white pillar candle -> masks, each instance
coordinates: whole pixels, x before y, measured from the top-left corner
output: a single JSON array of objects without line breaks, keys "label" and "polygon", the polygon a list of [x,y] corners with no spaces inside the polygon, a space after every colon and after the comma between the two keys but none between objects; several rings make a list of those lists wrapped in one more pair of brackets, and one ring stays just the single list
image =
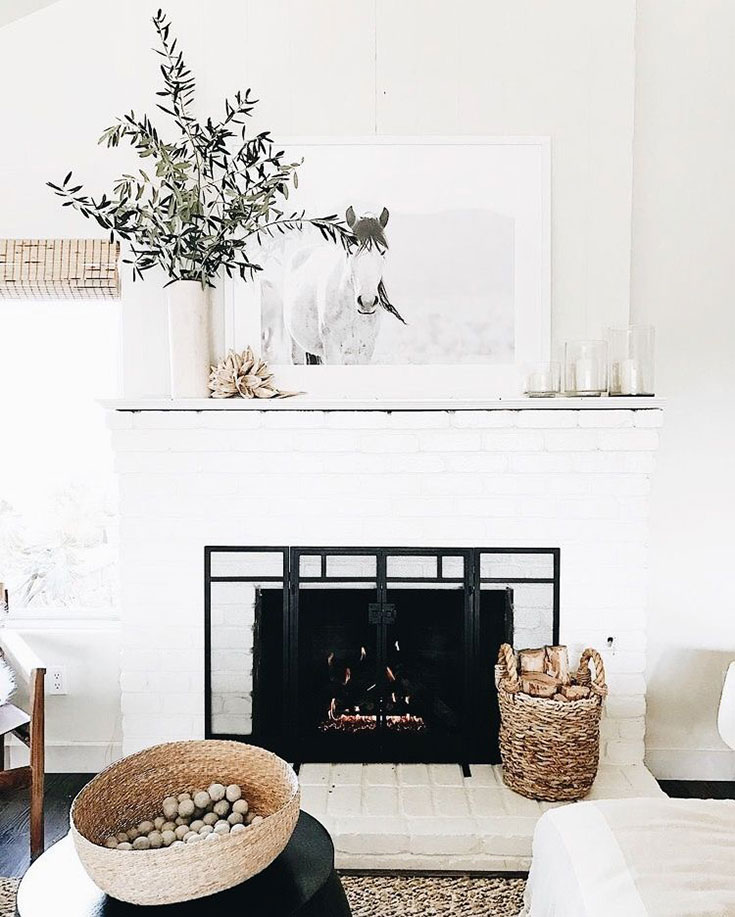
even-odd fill
[{"label": "white pillar candle", "polygon": [[598,371],[597,362],[593,359],[584,357],[577,360],[575,366],[575,386],[577,392],[595,391],[599,390]]},{"label": "white pillar candle", "polygon": [[529,377],[528,388],[528,392],[549,392],[554,390],[553,375],[549,369],[544,371],[538,371],[531,373]]},{"label": "white pillar candle", "polygon": [[622,361],[620,369],[620,390],[622,395],[634,395],[639,394],[642,390],[641,370],[638,361],[632,358],[629,358]]},{"label": "white pillar candle", "polygon": [[620,388],[621,384],[620,375],[620,361],[614,361],[610,367],[609,389],[611,395],[621,394]]}]

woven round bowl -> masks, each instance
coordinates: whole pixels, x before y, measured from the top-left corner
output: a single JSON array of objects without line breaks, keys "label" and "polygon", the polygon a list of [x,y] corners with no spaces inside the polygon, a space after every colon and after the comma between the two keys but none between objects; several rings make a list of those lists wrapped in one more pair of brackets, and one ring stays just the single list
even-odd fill
[{"label": "woven round bowl", "polygon": [[[205,740],[178,742],[158,745],[125,758],[104,770],[82,789],[73,802],[70,815],[72,840],[81,861],[95,885],[114,898],[139,905],[164,905],[208,896],[239,884],[265,869],[285,849],[299,817],[300,795],[297,777],[291,767],[276,755],[261,748],[230,741]],[[195,788],[205,788],[215,781],[240,785],[252,811],[263,816],[263,821],[243,832],[223,836],[217,844],[205,843],[138,851],[122,851],[101,846],[106,838],[159,815],[163,798]]]}]

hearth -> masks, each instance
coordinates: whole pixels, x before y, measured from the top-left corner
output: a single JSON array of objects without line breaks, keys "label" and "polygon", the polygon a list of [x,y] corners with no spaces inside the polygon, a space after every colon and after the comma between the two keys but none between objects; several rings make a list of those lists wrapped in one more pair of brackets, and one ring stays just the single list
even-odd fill
[{"label": "hearth", "polygon": [[[205,551],[205,711],[207,736],[242,739],[266,746],[292,761],[496,763],[499,759],[497,743],[498,715],[493,670],[499,644],[507,640],[520,646],[558,641],[559,585],[559,549],[549,548],[293,548],[209,547]],[[217,592],[235,584],[243,586],[243,604],[230,604],[224,612]],[[250,635],[243,645],[238,630]]]}]

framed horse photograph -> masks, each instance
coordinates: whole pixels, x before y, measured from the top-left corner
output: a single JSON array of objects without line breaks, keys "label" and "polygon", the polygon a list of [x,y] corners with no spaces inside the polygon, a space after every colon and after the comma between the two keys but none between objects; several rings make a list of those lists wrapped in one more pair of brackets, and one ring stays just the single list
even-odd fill
[{"label": "framed horse photograph", "polygon": [[277,372],[281,384],[323,397],[508,397],[519,392],[523,365],[550,359],[550,143],[548,138],[425,138],[369,137],[292,140],[282,142],[287,156],[300,163],[297,189],[289,198],[289,208],[319,216],[338,214],[352,233],[346,247],[325,239],[312,227],[262,240],[258,261],[264,267],[253,283],[230,282],[225,311],[228,347],[253,345]]}]

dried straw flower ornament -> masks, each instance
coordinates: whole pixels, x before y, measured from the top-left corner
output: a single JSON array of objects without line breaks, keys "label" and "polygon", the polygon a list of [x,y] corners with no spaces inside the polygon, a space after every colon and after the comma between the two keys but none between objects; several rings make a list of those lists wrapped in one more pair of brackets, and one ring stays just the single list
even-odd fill
[{"label": "dried straw flower ornament", "polygon": [[212,366],[209,381],[210,397],[219,399],[235,397],[268,399],[290,397],[301,393],[293,392],[285,392],[277,389],[267,363],[259,357],[255,356],[250,346],[241,353],[230,351],[216,366]]}]

